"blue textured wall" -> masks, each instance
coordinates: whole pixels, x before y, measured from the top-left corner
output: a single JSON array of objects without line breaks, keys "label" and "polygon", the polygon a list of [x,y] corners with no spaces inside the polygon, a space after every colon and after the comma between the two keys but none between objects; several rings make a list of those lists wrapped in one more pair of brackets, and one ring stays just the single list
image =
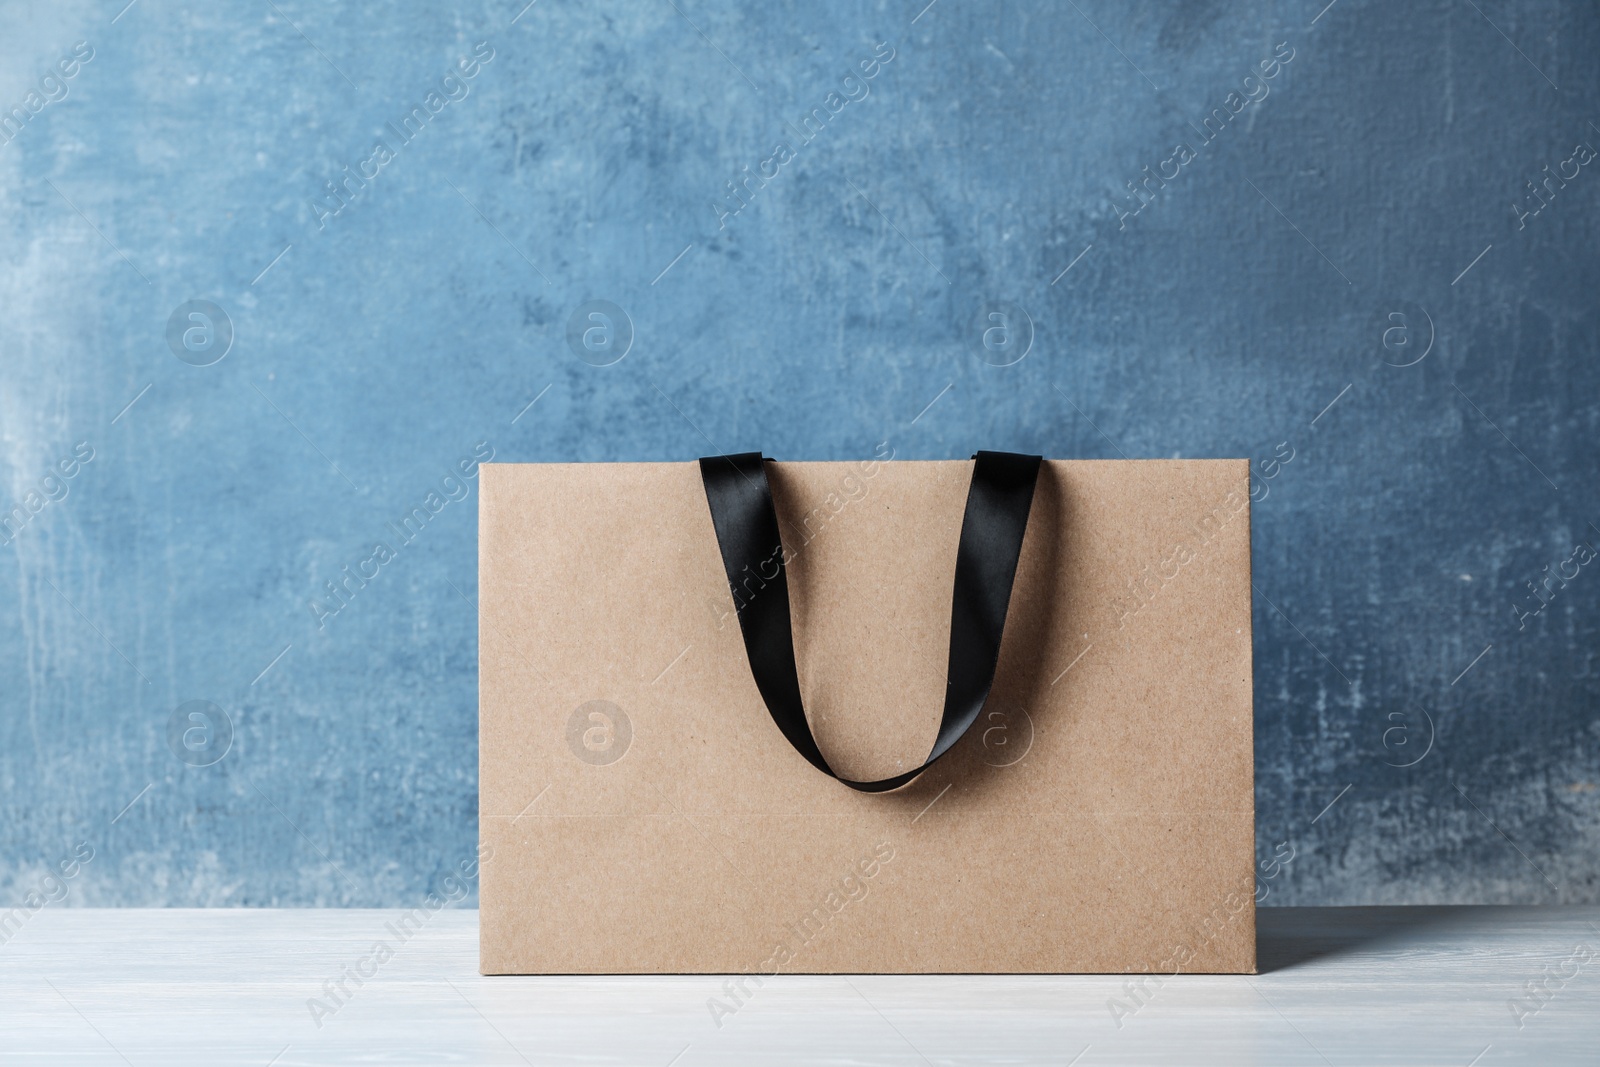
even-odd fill
[{"label": "blue textured wall", "polygon": [[[904,458],[964,457],[978,445],[1072,457],[1249,455],[1257,460],[1255,523],[1259,844],[1268,903],[1600,900],[1600,678],[1597,348],[1600,14],[1591,5],[1531,0],[1223,4],[788,2],[498,0],[461,6],[273,0],[228,4],[0,3],[0,261],[0,848],[0,896],[22,902],[64,861],[76,904],[411,904],[472,854],[475,841],[475,506],[474,449],[502,460],[678,459],[749,448],[792,459],[865,457],[887,438]],[[438,512],[391,560],[365,563],[414,504]],[[585,346],[573,312],[594,299],[620,307]],[[325,590],[345,566],[379,574],[341,606]]]}]

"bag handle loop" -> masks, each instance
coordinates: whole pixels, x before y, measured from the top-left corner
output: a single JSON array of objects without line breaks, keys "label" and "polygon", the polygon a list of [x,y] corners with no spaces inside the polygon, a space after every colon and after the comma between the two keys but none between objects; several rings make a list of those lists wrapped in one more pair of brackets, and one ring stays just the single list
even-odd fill
[{"label": "bag handle loop", "polygon": [[783,545],[762,454],[757,452],[702,458],[698,463],[729,586],[738,606],[742,584],[755,580],[757,589],[737,611],[751,672],[775,724],[798,752],[818,770],[861,792],[884,792],[904,786],[952,748],[980,716],[992,686],[1014,581],[1042,457],[1010,453],[977,451],[958,546],[953,588],[946,700],[938,735],[927,758],[915,769],[876,781],[855,781],[841,777],[828,764],[818,748],[804,713],[795,658]]}]

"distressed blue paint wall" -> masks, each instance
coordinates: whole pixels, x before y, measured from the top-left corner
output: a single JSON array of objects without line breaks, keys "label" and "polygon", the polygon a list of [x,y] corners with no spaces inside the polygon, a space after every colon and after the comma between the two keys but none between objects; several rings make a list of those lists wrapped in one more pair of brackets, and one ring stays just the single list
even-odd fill
[{"label": "distressed blue paint wall", "polygon": [[[573,2],[498,0],[430,11],[419,5],[92,3],[0,3],[0,107],[21,106],[0,152],[0,507],[24,510],[0,557],[0,896],[21,902],[80,841],[96,851],[70,882],[73,903],[203,905],[411,904],[471,854],[475,838],[475,483],[321,628],[307,603],[446,476],[481,441],[501,460],[688,459],[715,449],[812,458],[863,457],[888,438],[904,457],[964,457],[977,445],[1072,457],[1249,455],[1258,461],[1255,542],[1259,852],[1295,858],[1264,881],[1271,903],[1600,900],[1600,729],[1596,725],[1600,566],[1568,563],[1578,542],[1597,544],[1597,165],[1577,162],[1574,145],[1600,146],[1600,15],[1590,5],[1530,0],[1415,2],[1111,4]],[[568,316],[591,298],[623,307],[636,334],[626,359],[596,368],[567,345]],[[194,298],[222,307],[236,335],[220,363],[192,367],[167,342],[168,317]],[[233,723],[231,750],[206,768],[179,763],[167,735],[174,708],[211,700]],[[1021,307],[1035,328],[1027,358],[1003,368],[979,358],[988,301]],[[741,211],[726,189],[786,140],[795,151]],[[366,165],[381,137],[394,155],[339,209],[324,185]],[[434,89],[439,109],[407,144],[389,129]],[[1529,186],[1546,165],[1571,177],[1535,216]],[[1522,624],[1546,567],[1578,575]],[[876,50],[887,56],[866,86],[842,78]],[[828,122],[807,145],[794,128],[815,107]],[[441,80],[482,42],[474,78]],[[83,40],[93,59],[56,67]]]}]

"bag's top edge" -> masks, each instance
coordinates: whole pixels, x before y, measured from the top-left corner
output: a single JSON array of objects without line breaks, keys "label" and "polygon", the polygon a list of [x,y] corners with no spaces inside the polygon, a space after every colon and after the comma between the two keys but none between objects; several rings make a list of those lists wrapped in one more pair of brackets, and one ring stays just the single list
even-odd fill
[{"label": "bag's top edge", "polygon": [[[481,467],[561,467],[576,468],[598,466],[610,466],[651,468],[676,467],[700,462],[698,458],[689,460],[661,461],[496,461],[480,463]],[[1046,463],[1167,465],[1176,464],[1230,464],[1251,462],[1247,457],[1207,457],[1116,459],[1096,458],[1082,459],[1045,457]],[[782,465],[805,464],[842,464],[881,463],[931,465],[940,464],[971,465],[972,459],[886,459],[874,456],[831,460],[808,460],[786,459],[768,460]]]}]

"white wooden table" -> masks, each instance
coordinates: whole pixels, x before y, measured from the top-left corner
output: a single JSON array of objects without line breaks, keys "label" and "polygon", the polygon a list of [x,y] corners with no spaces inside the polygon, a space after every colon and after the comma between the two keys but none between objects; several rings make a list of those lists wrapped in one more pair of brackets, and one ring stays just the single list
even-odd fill
[{"label": "white wooden table", "polygon": [[[477,974],[477,914],[466,910],[442,910],[403,945],[387,930],[393,911],[91,910],[49,906],[28,918],[0,949],[0,1063],[13,1064],[249,1065],[364,1064],[616,1064],[688,1067],[701,1064],[1215,1064],[1600,1064],[1600,907],[1262,909],[1259,976],[1181,976],[1135,1000],[1121,977],[782,977],[735,1002],[717,977],[482,977]],[[707,1001],[714,997],[736,1009],[714,1021]],[[395,949],[381,964],[371,953],[377,940]],[[372,973],[357,986],[346,967]]]}]

